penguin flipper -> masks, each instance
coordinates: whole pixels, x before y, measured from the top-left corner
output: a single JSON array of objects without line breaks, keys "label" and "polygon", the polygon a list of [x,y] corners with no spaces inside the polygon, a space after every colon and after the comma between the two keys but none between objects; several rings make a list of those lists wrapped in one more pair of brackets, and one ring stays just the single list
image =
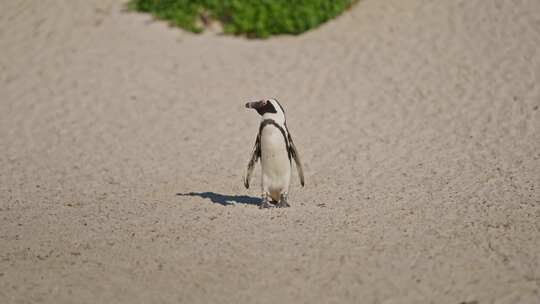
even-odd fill
[{"label": "penguin flipper", "polygon": [[289,131],[288,134],[289,150],[290,156],[294,159],[298,173],[300,180],[301,186],[303,187],[305,183],[304,180],[304,176],[303,167],[298,151],[295,146]]},{"label": "penguin flipper", "polygon": [[258,135],[255,142],[251,155],[250,161],[249,161],[248,165],[244,179],[244,186],[248,189],[249,189],[249,185],[252,173],[256,163],[260,157],[261,156],[260,143],[260,135]]}]

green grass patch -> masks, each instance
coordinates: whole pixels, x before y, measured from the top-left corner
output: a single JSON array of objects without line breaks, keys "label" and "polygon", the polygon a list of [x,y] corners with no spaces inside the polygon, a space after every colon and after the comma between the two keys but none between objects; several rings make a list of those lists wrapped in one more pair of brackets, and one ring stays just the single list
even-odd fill
[{"label": "green grass patch", "polygon": [[214,20],[221,22],[225,33],[234,34],[244,34],[250,37],[264,38],[278,34],[299,34],[316,27],[325,22],[335,17],[351,6],[356,0],[215,0],[130,0],[129,7],[133,10],[150,13],[159,19],[168,20],[174,25],[196,33],[201,32],[204,28],[199,21]]}]

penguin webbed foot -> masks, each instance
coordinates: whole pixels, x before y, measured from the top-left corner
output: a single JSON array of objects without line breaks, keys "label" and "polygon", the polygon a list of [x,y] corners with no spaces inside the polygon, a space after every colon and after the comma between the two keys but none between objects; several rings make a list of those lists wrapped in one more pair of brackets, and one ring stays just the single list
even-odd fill
[{"label": "penguin webbed foot", "polygon": [[278,203],[277,201],[276,207],[279,208],[283,208],[290,207],[290,206],[287,201],[288,200],[288,196],[287,193],[282,193],[280,197],[280,199]]},{"label": "penguin webbed foot", "polygon": [[264,201],[264,200],[260,203],[259,208],[260,209],[272,208],[275,206],[268,201],[269,200]]},{"label": "penguin webbed foot", "polygon": [[263,209],[275,207],[270,203],[268,196],[268,194],[264,194],[263,193],[261,202],[259,206],[259,209]]},{"label": "penguin webbed foot", "polygon": [[290,205],[285,201],[282,201],[278,202],[275,206],[278,208],[283,208],[290,207]]}]

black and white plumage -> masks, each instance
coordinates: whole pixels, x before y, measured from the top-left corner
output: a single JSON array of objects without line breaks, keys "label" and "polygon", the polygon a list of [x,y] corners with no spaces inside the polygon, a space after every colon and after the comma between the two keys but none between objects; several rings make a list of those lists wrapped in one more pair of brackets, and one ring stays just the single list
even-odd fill
[{"label": "black and white plumage", "polygon": [[[262,197],[261,208],[265,208],[274,206],[279,207],[288,207],[289,205],[287,201],[292,167],[292,160],[294,159],[299,176],[301,185],[304,186],[304,179],[303,168],[297,148],[295,146],[289,131],[287,127],[285,115],[283,108],[276,99],[266,99],[258,101],[246,103],[246,107],[255,109],[262,117],[258,133],[244,179],[244,186],[249,189],[251,176],[256,163],[260,158],[262,171],[261,177],[262,181]],[[271,201],[275,203],[275,205],[271,204]]]}]

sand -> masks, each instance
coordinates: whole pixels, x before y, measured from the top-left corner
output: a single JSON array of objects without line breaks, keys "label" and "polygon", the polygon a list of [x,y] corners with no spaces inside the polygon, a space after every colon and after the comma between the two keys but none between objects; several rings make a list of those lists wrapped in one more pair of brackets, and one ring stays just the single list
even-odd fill
[{"label": "sand", "polygon": [[[324,26],[298,37],[284,36],[261,41],[220,35],[212,31],[198,36],[155,21],[148,15],[126,12],[122,1],[26,1],[0,1],[0,303],[533,303],[540,303],[540,51],[540,1],[469,1],[365,0]],[[288,125],[305,164],[306,188],[301,188],[295,175],[290,195],[291,209],[258,210],[260,169],[256,168],[252,189],[244,190],[241,179],[258,129],[259,116],[243,107],[245,101],[276,96],[287,110]]]}]

